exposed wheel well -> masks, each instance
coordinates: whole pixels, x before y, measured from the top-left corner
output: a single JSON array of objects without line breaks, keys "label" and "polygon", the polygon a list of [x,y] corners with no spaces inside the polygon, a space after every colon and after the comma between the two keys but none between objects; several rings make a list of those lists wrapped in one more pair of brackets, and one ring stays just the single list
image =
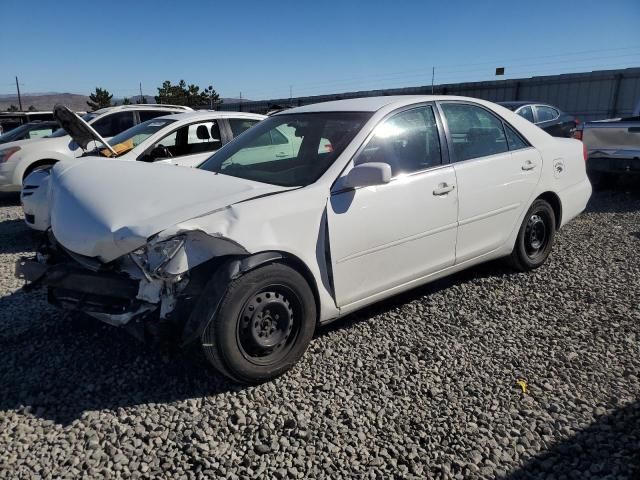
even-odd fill
[{"label": "exposed wheel well", "polygon": [[556,224],[556,229],[559,229],[562,221],[562,206],[560,198],[553,192],[549,191],[541,194],[537,198],[547,201],[551,206],[553,210],[555,216]]},{"label": "exposed wheel well", "polygon": [[285,252],[272,250],[245,256],[215,257],[195,268],[200,272],[199,277],[204,281],[214,275],[226,257],[229,260],[236,259],[236,266],[230,269],[230,277],[225,277],[225,281],[236,275],[245,273],[266,264],[278,262],[286,265],[294,269],[304,277],[312,291],[316,305],[318,316],[320,319],[320,299],[318,286],[312,273],[305,263],[300,259],[294,255]]},{"label": "exposed wheel well", "polygon": [[32,172],[39,167],[47,165],[52,165],[58,162],[58,160],[52,159],[42,159],[44,160],[39,160],[28,166],[23,175],[22,180],[24,183],[24,179]]}]

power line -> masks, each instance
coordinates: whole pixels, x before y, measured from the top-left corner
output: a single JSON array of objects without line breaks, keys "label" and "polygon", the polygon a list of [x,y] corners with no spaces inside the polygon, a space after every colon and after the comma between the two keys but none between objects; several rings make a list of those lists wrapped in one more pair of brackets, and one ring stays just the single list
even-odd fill
[{"label": "power line", "polygon": [[[543,65],[541,64],[532,64],[528,61],[533,60],[549,58],[571,57],[571,62],[584,61],[588,60],[577,58],[581,55],[596,53],[611,52],[629,50],[637,50],[637,52],[624,54],[613,57],[609,55],[604,56],[592,57],[590,60],[606,58],[615,58],[640,54],[640,46],[633,46],[608,49],[588,50],[547,55],[532,56],[528,57],[526,62],[522,64],[522,57],[507,59],[499,59],[481,62],[468,63],[463,66],[456,64],[452,64],[436,65],[438,72],[446,72],[472,70],[468,67],[473,67],[485,65],[494,65],[497,63],[522,66],[527,65]],[[304,91],[308,91],[308,87],[324,87],[332,85],[343,84],[347,82],[362,82],[362,77],[352,78],[328,81],[300,83],[296,82],[296,86]],[[374,75],[367,75],[367,79],[373,78],[392,77],[404,76],[408,74],[423,74],[431,73],[431,70],[419,69],[411,69],[402,71],[390,72]],[[565,60],[560,60],[552,63],[565,63]],[[516,64],[510,62],[520,62]]]},{"label": "power line", "polygon": [[[305,88],[298,91],[298,96],[306,96],[313,95],[316,91],[331,88],[335,91],[344,88],[354,89],[375,88],[369,86],[373,83],[389,82],[398,79],[406,80],[421,78],[426,85],[428,80],[427,75],[432,74],[433,70],[429,71],[423,70],[413,74],[405,74],[392,73],[356,79],[315,84],[315,88]],[[567,65],[566,61],[534,63],[523,63],[515,65],[504,64],[507,68],[507,76],[525,74],[522,69],[529,69],[525,72],[537,75],[548,69],[531,70],[531,67],[536,67],[563,64],[564,68],[562,73],[572,70],[598,69],[605,68],[600,64],[579,65],[576,63],[591,62],[598,60],[606,60],[629,56],[629,54],[615,56],[595,57],[574,60],[574,65]],[[444,75],[439,75],[436,80],[438,84],[447,83],[453,78],[457,79],[461,78],[470,81],[475,81],[475,77],[481,76],[494,78],[494,73],[493,69],[464,68],[456,70],[444,71]],[[273,98],[285,97],[283,94],[273,95],[277,90],[269,92],[265,91],[261,94],[253,93],[253,97],[266,96]],[[628,61],[621,65],[619,61],[615,66],[619,68],[630,67]],[[640,52],[631,55],[637,56],[640,65]],[[348,88],[354,85],[358,87]]]}]

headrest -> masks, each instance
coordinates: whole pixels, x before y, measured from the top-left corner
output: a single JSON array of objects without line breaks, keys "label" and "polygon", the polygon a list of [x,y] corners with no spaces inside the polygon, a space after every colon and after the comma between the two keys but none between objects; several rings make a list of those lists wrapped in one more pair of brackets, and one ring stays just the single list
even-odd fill
[{"label": "headrest", "polygon": [[205,125],[200,125],[197,127],[196,134],[198,139],[204,140],[208,140],[210,137],[208,129]]}]

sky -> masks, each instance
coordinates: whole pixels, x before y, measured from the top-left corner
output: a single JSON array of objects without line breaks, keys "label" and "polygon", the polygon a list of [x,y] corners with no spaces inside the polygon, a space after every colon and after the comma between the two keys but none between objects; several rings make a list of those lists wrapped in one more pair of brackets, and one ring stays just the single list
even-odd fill
[{"label": "sky", "polygon": [[[141,81],[144,95],[152,95],[164,80],[192,82],[204,88],[212,84],[221,96],[263,99],[431,84],[434,71],[435,84],[531,76],[640,66],[640,0],[520,1],[417,1],[342,0],[304,1],[184,1],[112,0],[105,2],[67,0],[49,1],[0,0],[0,94],[15,94],[15,74],[23,92],[66,92],[88,94],[100,85],[118,97],[136,96]],[[506,75],[495,78],[495,68],[504,66]]]}]

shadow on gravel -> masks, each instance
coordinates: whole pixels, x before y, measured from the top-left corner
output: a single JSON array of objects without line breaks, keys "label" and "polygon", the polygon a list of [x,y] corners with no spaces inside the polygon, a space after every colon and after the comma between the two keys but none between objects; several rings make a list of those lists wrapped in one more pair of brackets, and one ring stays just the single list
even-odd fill
[{"label": "shadow on gravel", "polygon": [[0,254],[8,254],[31,251],[35,250],[39,241],[38,234],[27,227],[22,219],[15,219],[11,220],[0,221]]},{"label": "shadow on gravel", "polygon": [[[17,292],[0,300],[0,340],[0,411],[15,410],[66,425],[81,417],[84,412],[95,410],[111,410],[148,404],[160,404],[214,395],[232,390],[241,390],[212,369],[196,349],[177,352],[167,352],[154,345],[146,345],[130,336],[127,332],[101,323],[84,315],[64,315],[46,305],[44,294]],[[33,308],[24,307],[27,301]]]},{"label": "shadow on gravel", "polygon": [[351,327],[361,321],[366,321],[378,315],[382,315],[406,304],[454,286],[468,282],[475,279],[502,277],[518,274],[504,262],[498,260],[475,266],[452,275],[418,287],[373,304],[346,316],[316,331],[316,337],[321,337],[331,332]]},{"label": "shadow on gravel", "polygon": [[621,182],[614,187],[605,190],[594,192],[587,206],[586,212],[607,213],[623,213],[627,212],[640,211],[640,180],[637,183],[628,181],[626,182]]},{"label": "shadow on gravel", "polygon": [[570,479],[636,479],[640,478],[640,402],[636,402],[616,410],[612,414],[601,417],[595,422],[569,439],[553,445],[546,451],[506,477],[509,480],[565,478]]},{"label": "shadow on gravel", "polygon": [[19,193],[12,193],[0,192],[0,207],[11,206],[16,206],[20,205],[20,197]]}]

